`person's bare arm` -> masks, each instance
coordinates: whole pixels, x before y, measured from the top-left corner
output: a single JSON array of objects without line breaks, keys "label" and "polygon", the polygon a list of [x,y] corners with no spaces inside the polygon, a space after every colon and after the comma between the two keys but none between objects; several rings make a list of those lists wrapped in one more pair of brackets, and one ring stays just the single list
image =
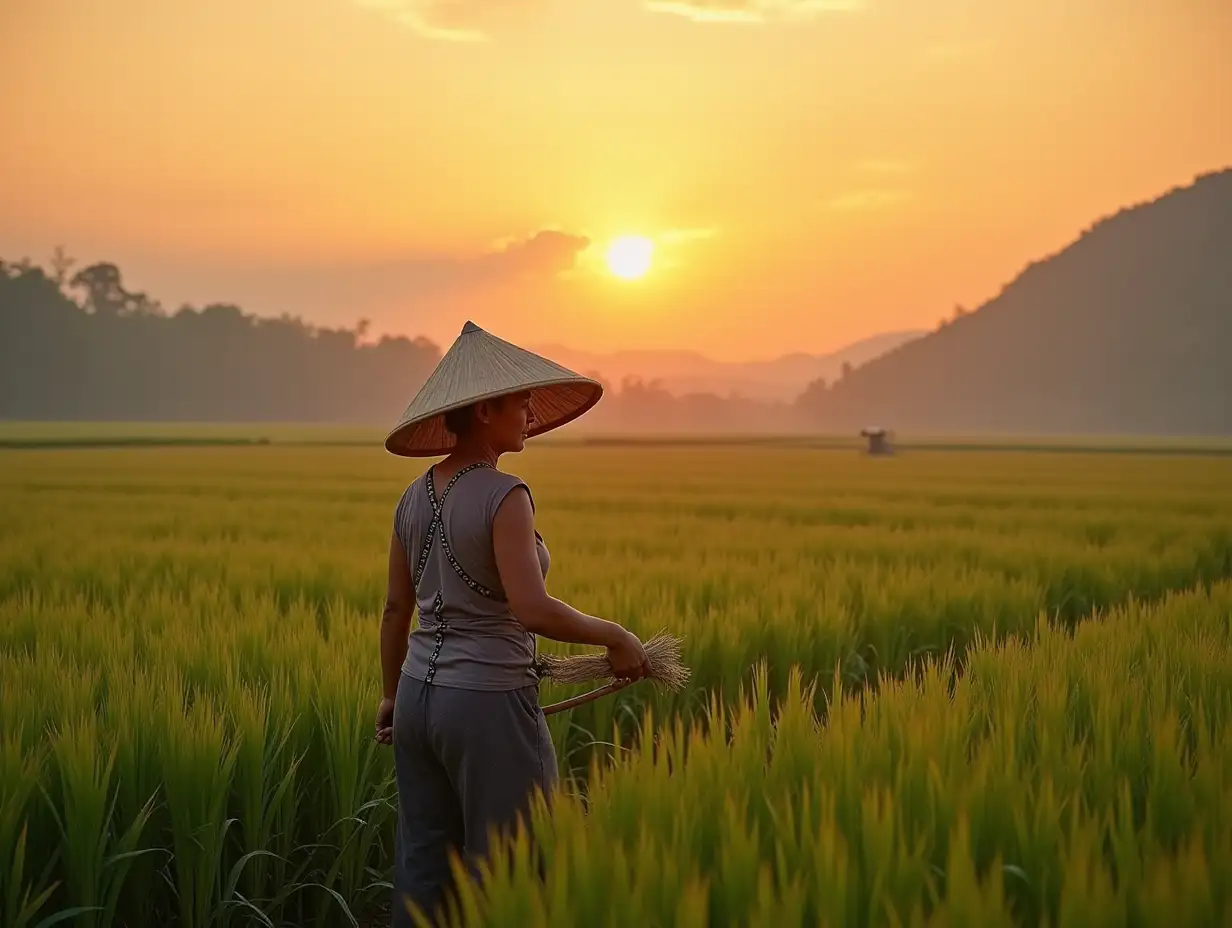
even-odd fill
[{"label": "person's bare arm", "polygon": [[616,676],[638,679],[649,669],[646,657],[638,638],[617,623],[585,614],[547,593],[537,554],[533,510],[529,495],[523,487],[517,487],[508,494],[498,508],[493,524],[493,541],[495,558],[502,585],[515,618],[531,633],[562,642],[606,647]]},{"label": "person's bare arm", "polygon": [[382,672],[382,694],[385,699],[394,700],[403,662],[406,656],[407,641],[415,604],[413,581],[403,548],[395,532],[391,537],[389,553],[387,590],[381,625],[380,644]]}]

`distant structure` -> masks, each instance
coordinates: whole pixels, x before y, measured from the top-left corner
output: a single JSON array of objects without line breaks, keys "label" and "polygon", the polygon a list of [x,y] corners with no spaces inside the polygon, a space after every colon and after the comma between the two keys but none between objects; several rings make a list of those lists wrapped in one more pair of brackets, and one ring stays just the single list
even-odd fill
[{"label": "distant structure", "polygon": [[868,441],[868,454],[882,456],[888,455],[892,453],[889,443],[888,432],[882,427],[867,427],[859,433]]}]

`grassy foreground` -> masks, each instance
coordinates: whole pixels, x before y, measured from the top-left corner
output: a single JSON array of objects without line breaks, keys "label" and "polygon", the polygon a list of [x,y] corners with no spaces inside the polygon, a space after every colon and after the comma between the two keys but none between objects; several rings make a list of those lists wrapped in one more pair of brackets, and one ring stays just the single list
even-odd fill
[{"label": "grassy foreground", "polygon": [[490,884],[470,887],[463,902],[467,925],[749,925],[783,928],[810,925],[1226,925],[1232,909],[1232,583],[1207,593],[1171,596],[1158,606],[1117,608],[1105,621],[1085,620],[1072,635],[1044,624],[1027,638],[976,645],[961,676],[953,660],[930,663],[904,680],[883,681],[875,693],[849,694],[837,679],[822,721],[815,712],[812,689],[794,672],[783,698],[771,699],[764,675],[728,706],[715,699],[705,720],[655,727],[652,712],[645,715],[641,747],[592,768],[588,800],[558,799],[549,818],[540,806],[533,825],[546,860],[546,880],[540,881],[524,835],[493,862]]},{"label": "grassy foreground", "polygon": [[[1177,924],[1229,918],[1229,732],[1229,615],[1232,611],[1232,461],[1221,457],[922,453],[877,462],[843,452],[756,447],[538,448],[502,464],[530,481],[553,558],[552,592],[647,635],[662,628],[684,635],[694,682],[671,697],[640,687],[550,719],[564,772],[574,774],[553,818],[536,827],[552,865],[542,886],[516,866],[473,901],[479,923],[636,924],[905,924],[917,922],[1120,924],[1164,906]],[[392,508],[417,467],[366,447],[267,446],[3,452],[0,481],[0,797],[0,925],[32,926],[81,906],[78,925],[344,924],[384,900],[392,827],[392,759],[369,740],[378,689],[377,629]],[[574,692],[552,687],[545,702]]]}]

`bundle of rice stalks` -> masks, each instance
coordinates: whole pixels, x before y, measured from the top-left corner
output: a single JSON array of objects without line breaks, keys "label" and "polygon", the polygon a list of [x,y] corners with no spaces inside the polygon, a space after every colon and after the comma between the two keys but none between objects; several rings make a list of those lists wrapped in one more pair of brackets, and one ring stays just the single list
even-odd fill
[{"label": "bundle of rice stalks", "polygon": [[[605,679],[609,682],[595,690],[543,708],[544,713],[549,714],[571,708],[627,686],[630,681],[616,679],[605,654],[560,656],[547,654],[539,656],[534,669],[541,680],[561,684],[573,684]],[[649,661],[650,671],[646,678],[662,689],[676,691],[682,689],[690,677],[690,671],[681,660],[681,639],[661,632],[642,643]]]}]

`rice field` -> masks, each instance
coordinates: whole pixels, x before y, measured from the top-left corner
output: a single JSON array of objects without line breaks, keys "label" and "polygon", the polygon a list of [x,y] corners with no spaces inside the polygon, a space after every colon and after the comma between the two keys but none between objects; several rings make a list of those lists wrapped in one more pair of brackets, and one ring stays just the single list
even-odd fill
[{"label": "rice field", "polygon": [[[648,636],[661,629],[683,636],[692,679],[683,693],[659,693],[644,684],[549,719],[566,782],[531,830],[548,866],[540,880],[525,836],[505,848],[484,883],[467,887],[458,925],[1028,925],[1217,924],[1232,920],[1232,457],[1220,454],[917,451],[887,460],[792,445],[586,447],[541,445],[501,463],[530,482],[552,559],[551,592]],[[389,458],[377,446],[273,443],[261,445],[0,450],[0,924],[113,926],[356,925],[383,917],[393,828],[392,758],[370,735],[379,690],[378,629],[393,505],[422,464]],[[585,688],[544,687],[545,703]]]}]

